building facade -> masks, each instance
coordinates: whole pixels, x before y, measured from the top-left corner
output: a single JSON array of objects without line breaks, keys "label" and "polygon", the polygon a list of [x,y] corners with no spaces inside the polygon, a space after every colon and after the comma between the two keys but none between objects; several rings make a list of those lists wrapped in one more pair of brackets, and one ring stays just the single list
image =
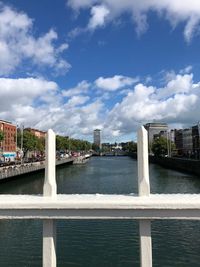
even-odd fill
[{"label": "building facade", "polygon": [[193,155],[195,159],[200,159],[200,133],[199,135],[200,131],[200,124],[198,124],[192,127],[192,135],[193,151]]},{"label": "building facade", "polygon": [[191,157],[193,152],[193,148],[192,133],[192,128],[187,128],[189,129],[183,129],[183,155],[187,157]]},{"label": "building facade", "polygon": [[156,136],[160,134],[160,132],[167,133],[168,127],[169,126],[165,123],[148,123],[144,125],[144,126],[148,133],[148,140],[149,150],[150,154],[152,151],[151,146],[152,148],[152,143],[155,137]]},{"label": "building facade", "polygon": [[16,126],[11,123],[11,122],[0,120],[0,130],[3,134],[4,136],[3,140],[0,144],[0,157],[1,161],[12,161],[15,159],[16,155],[16,133],[17,129]]},{"label": "building facade", "polygon": [[36,129],[31,128],[27,128],[23,130],[28,131],[30,132],[34,135],[39,138],[45,138],[46,134],[46,133],[47,132]]},{"label": "building facade", "polygon": [[178,156],[182,156],[183,154],[183,129],[177,129],[173,130],[175,131],[175,143],[177,154]]},{"label": "building facade", "polygon": [[99,147],[101,150],[101,130],[99,129],[95,129],[93,135],[93,143]]}]

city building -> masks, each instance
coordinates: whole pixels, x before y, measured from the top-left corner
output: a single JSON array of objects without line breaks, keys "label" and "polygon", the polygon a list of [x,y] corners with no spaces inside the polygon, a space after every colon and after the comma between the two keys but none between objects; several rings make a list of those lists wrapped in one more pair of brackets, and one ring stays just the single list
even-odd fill
[{"label": "city building", "polygon": [[16,155],[16,131],[17,129],[15,125],[14,125],[10,122],[2,120],[0,120],[0,131],[3,133],[4,137],[2,142],[0,142],[0,160],[3,161],[12,161],[15,159]]},{"label": "city building", "polygon": [[199,135],[200,131],[200,124],[196,124],[198,125],[192,126],[192,135],[193,151],[193,155],[195,159],[200,159],[200,133]]},{"label": "city building", "polygon": [[183,129],[177,129],[173,130],[175,131],[175,143],[177,154],[178,156],[182,156],[183,154]]},{"label": "city building", "polygon": [[45,138],[46,134],[46,133],[47,132],[36,129],[31,128],[27,128],[23,130],[28,131],[35,135],[36,137],[41,138]]},{"label": "city building", "polygon": [[186,128],[188,129],[183,129],[182,133],[184,134],[182,134],[183,140],[183,155],[187,157],[191,157],[191,156],[193,152],[193,147],[192,132],[192,128]]},{"label": "city building", "polygon": [[162,133],[163,131],[163,135],[166,131],[167,134],[168,126],[166,123],[148,123],[144,125],[145,128],[148,132],[148,139],[149,151],[151,154],[152,150],[151,150],[153,139],[154,141],[154,136],[159,135],[161,131]]},{"label": "city building", "polygon": [[94,132],[93,139],[93,143],[99,147],[101,150],[101,130],[99,129],[95,129]]}]

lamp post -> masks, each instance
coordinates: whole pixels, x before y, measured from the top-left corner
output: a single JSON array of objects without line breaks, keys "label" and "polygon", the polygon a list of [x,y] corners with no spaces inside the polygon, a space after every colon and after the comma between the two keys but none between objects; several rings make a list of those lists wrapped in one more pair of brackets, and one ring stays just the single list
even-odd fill
[{"label": "lamp post", "polygon": [[23,135],[24,125],[22,125],[21,128],[21,165],[23,161]]},{"label": "lamp post", "polygon": [[18,158],[17,150],[18,142],[17,140],[18,136],[18,123],[16,126],[16,157]]}]

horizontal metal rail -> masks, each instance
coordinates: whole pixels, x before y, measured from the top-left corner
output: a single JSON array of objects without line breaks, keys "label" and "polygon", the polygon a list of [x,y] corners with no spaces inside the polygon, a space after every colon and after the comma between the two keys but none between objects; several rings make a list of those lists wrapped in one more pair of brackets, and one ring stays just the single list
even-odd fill
[{"label": "horizontal metal rail", "polygon": [[147,197],[116,195],[58,195],[54,200],[48,197],[24,195],[15,196],[11,195],[0,195],[0,219],[181,219],[200,220],[200,195],[193,195],[188,194],[184,195],[174,194],[167,195],[163,194],[158,194]]}]

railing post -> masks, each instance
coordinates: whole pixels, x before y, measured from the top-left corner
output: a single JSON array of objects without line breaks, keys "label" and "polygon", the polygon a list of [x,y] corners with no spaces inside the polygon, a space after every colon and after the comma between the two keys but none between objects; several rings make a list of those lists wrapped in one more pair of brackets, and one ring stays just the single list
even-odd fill
[{"label": "railing post", "polygon": [[[45,154],[46,158],[45,165],[45,178],[43,192],[44,196],[52,198],[55,198],[57,194],[56,176],[55,167],[55,148],[56,150],[55,141],[55,133],[50,129],[47,133],[45,147]],[[43,267],[56,267],[56,223],[54,220],[48,219],[43,221]]]},{"label": "railing post", "polygon": [[[149,197],[150,193],[149,173],[148,154],[148,137],[147,132],[143,126],[139,128],[138,133],[138,141],[137,139],[138,146],[137,150],[138,166],[138,188],[139,196]],[[140,263],[141,267],[151,267],[152,265],[152,252],[151,231],[151,221],[149,220],[140,220],[139,223],[140,245]]]}]

